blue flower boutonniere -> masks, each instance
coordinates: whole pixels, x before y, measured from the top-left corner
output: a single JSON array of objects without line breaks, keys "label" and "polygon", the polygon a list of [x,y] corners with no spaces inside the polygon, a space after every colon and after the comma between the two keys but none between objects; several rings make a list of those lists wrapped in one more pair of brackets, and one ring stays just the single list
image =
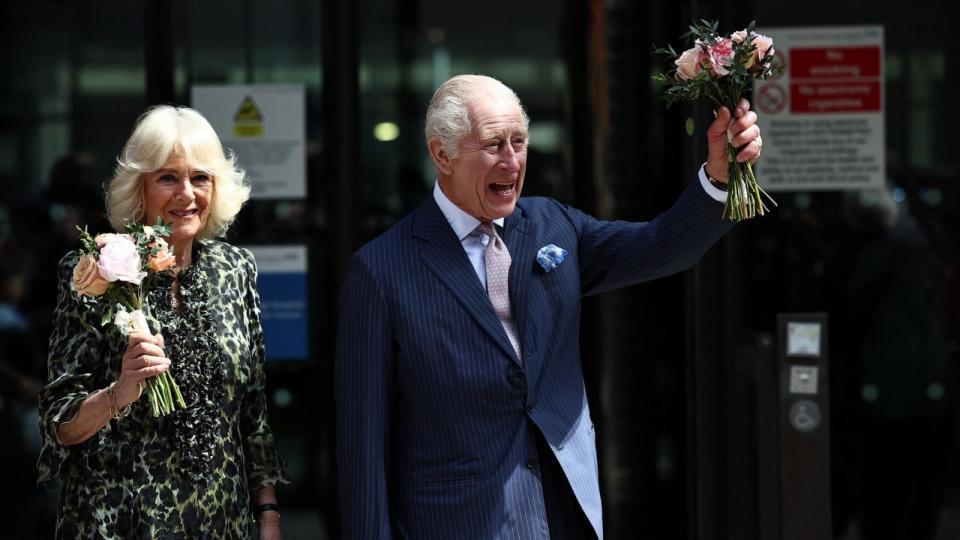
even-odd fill
[{"label": "blue flower boutonniere", "polygon": [[568,254],[566,250],[553,244],[549,244],[540,248],[537,254],[537,261],[546,273],[555,269],[564,261]]}]

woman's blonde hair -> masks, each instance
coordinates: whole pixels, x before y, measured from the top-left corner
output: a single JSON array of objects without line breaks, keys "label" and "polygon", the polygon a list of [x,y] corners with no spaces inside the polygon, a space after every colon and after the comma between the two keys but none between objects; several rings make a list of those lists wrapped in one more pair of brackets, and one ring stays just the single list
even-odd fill
[{"label": "woman's blonde hair", "polygon": [[197,238],[212,238],[224,235],[244,204],[249,198],[250,188],[244,171],[238,167],[234,154],[225,154],[221,141],[208,121],[198,112],[189,108],[162,105],[150,108],[140,117],[134,130],[117,159],[117,167],[107,189],[106,204],[109,221],[116,231],[123,231],[126,222],[146,223],[143,175],[161,168],[172,155],[182,155],[192,169],[202,171],[213,177],[213,188],[209,204],[207,221]]}]

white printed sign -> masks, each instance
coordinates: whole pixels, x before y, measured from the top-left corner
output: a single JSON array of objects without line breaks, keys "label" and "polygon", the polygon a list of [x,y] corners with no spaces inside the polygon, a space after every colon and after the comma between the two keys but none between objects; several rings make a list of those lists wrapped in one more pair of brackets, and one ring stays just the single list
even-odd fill
[{"label": "white printed sign", "polygon": [[756,166],[757,180],[766,191],[794,191],[859,189],[883,186],[885,174],[883,68],[883,28],[878,26],[851,27],[767,28],[757,31],[773,38],[776,54],[788,66],[782,76],[754,83],[753,106],[758,115],[764,141],[763,156]]},{"label": "white printed sign", "polygon": [[819,356],[821,349],[821,327],[820,323],[812,323],[790,322],[787,326],[787,356]]},{"label": "white printed sign", "polygon": [[241,167],[245,169],[251,184],[253,198],[266,199],[305,198],[306,192],[305,110],[303,85],[199,85],[192,87],[192,106],[207,118],[219,135],[224,146],[234,152]]},{"label": "white printed sign", "polygon": [[819,368],[814,366],[796,366],[791,366],[789,386],[790,393],[797,394],[805,394],[814,395],[818,393],[818,376]]}]

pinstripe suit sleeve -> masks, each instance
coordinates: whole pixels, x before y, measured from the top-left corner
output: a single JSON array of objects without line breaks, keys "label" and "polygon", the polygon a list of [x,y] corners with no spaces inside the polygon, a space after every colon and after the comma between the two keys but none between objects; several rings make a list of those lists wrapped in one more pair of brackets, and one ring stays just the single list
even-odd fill
[{"label": "pinstripe suit sleeve", "polygon": [[335,384],[336,388],[339,498],[344,539],[390,539],[391,535],[388,477],[390,436],[390,404],[392,400],[392,347],[393,339],[388,307],[382,290],[364,259],[358,254],[353,257],[348,274],[340,294],[340,310],[337,343]]},{"label": "pinstripe suit sleeve", "polygon": [[703,254],[733,226],[733,222],[721,218],[723,205],[709,196],[698,181],[689,185],[671,208],[650,222],[601,221],[572,208],[565,208],[568,218],[578,231],[582,294],[590,295],[654,279],[686,270],[693,266]]}]

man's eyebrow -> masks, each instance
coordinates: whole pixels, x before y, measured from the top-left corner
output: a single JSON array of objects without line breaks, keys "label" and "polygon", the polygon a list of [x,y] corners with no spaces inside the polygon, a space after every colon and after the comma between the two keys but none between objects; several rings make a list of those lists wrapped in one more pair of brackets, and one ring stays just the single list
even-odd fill
[{"label": "man's eyebrow", "polygon": [[[508,130],[504,129],[493,129],[481,131],[480,136],[480,140],[488,140],[498,138],[505,138]],[[510,138],[520,136],[524,138],[528,136],[527,129],[519,128],[510,131]]]}]

